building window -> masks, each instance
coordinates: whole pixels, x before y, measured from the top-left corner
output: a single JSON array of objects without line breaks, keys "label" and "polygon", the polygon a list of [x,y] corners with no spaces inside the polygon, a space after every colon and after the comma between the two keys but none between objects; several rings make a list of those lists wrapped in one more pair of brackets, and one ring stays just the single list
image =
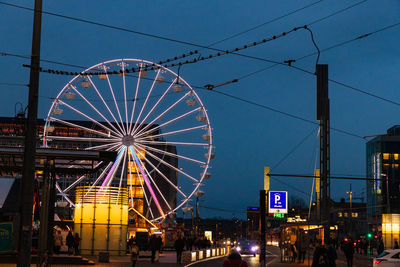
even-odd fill
[{"label": "building window", "polygon": [[338,217],[342,217],[342,212],[338,212]]},{"label": "building window", "polygon": [[352,213],[352,217],[358,217],[358,213],[356,212],[357,213]]},{"label": "building window", "polygon": [[389,160],[389,153],[383,153],[383,160]]},{"label": "building window", "polygon": [[344,217],[348,217],[348,213],[346,211],[344,214]]},{"label": "building window", "polygon": [[395,161],[399,160],[399,154],[393,154],[394,156],[394,160],[397,160]]}]

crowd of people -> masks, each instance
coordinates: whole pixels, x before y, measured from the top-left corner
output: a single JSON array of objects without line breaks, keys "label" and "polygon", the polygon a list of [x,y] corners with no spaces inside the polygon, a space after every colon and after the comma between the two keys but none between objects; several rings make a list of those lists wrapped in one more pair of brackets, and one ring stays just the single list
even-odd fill
[{"label": "crowd of people", "polygon": [[[72,231],[69,231],[66,237],[65,244],[68,248],[68,254],[71,255],[73,254],[78,255],[80,254],[79,250],[79,246],[81,239],[78,233],[75,233],[75,235],[73,235]],[[62,234],[60,230],[55,230],[53,235],[54,239],[54,253],[58,255],[60,252],[61,248],[64,244],[64,242]]]}]

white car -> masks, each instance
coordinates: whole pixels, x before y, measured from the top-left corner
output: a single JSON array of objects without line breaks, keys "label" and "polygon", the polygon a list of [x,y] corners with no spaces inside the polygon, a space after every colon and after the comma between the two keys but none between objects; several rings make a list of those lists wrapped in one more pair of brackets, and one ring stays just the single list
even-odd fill
[{"label": "white car", "polygon": [[374,258],[373,262],[373,266],[376,267],[391,267],[400,266],[400,249],[396,249],[394,250],[386,250],[376,257],[378,258]]}]

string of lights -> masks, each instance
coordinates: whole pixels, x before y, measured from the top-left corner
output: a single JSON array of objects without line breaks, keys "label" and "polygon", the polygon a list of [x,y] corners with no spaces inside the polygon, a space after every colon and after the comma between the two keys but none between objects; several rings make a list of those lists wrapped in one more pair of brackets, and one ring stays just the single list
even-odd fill
[{"label": "string of lights", "polygon": [[[208,56],[201,56],[201,55],[197,58],[176,63],[168,64],[163,64],[175,60],[179,59],[179,57],[175,57],[164,61],[160,61],[158,64],[165,68],[180,66],[184,65],[198,62],[229,54],[237,54],[237,52],[243,50],[265,43],[276,40],[285,36],[291,33],[301,29],[308,29],[306,25],[300,27],[296,27],[280,34],[274,35],[271,37],[249,43],[242,46],[238,47],[228,50],[221,50],[222,52],[206,55]],[[124,72],[127,73],[137,73],[142,71],[155,70],[161,68],[154,63],[150,64],[144,64],[144,68],[143,66],[128,68],[125,69],[125,71],[102,71],[80,72],[73,72],[61,70],[48,69],[44,69],[40,67],[37,69],[41,72],[62,75],[67,75],[96,76],[105,74],[110,75],[120,74]],[[197,51],[187,53],[183,55],[182,54],[181,58],[198,53]],[[25,64],[22,65],[25,67],[31,68],[32,66]]]}]

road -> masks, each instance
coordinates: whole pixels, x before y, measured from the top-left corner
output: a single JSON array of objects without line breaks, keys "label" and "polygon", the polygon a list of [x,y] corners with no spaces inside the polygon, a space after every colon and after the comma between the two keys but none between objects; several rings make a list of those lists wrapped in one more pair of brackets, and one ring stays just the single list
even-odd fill
[{"label": "road", "polygon": [[[281,263],[280,258],[279,249],[276,247],[267,247],[267,254],[266,267],[287,267],[292,266],[290,267],[311,266],[312,264],[312,260],[308,261],[306,256],[306,260],[303,264],[295,263]],[[356,254],[354,257],[354,262],[353,267],[367,267],[372,266],[372,260],[365,256],[360,255]],[[224,260],[224,258],[218,258],[220,259],[211,260],[194,264],[190,267],[221,267]],[[243,256],[243,258],[247,263],[249,267],[257,267],[261,266],[259,262],[259,256],[257,255],[256,257],[250,256]],[[337,267],[345,267],[347,266],[345,258],[342,252],[338,250],[338,255],[339,259],[336,261]]]}]

